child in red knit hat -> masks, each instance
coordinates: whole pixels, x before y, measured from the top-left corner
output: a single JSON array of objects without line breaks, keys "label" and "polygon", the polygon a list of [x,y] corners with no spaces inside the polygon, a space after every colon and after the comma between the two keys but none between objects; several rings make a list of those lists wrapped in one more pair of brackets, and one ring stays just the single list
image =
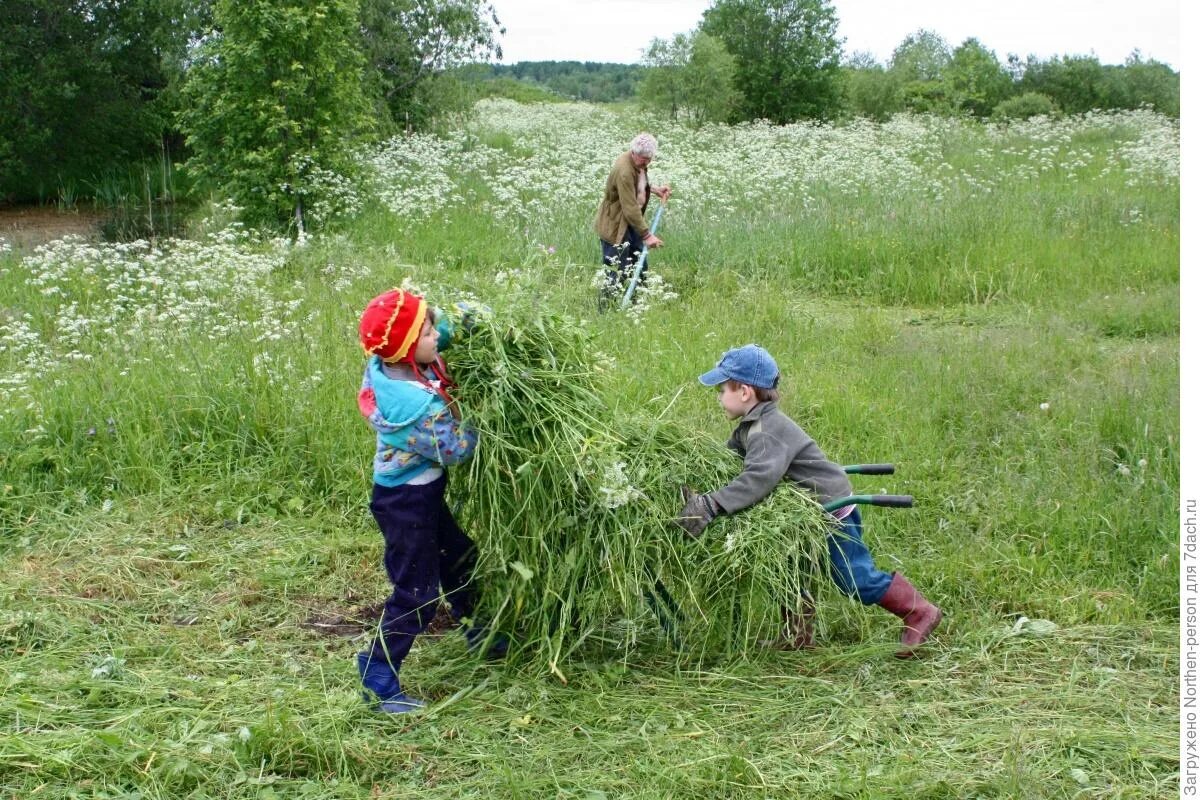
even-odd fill
[{"label": "child in red knit hat", "polygon": [[[439,350],[448,344],[452,330],[448,316],[439,319],[423,298],[395,288],[374,298],[362,314],[358,333],[368,359],[358,399],[359,409],[377,434],[370,508],[385,540],[384,565],[394,589],[386,603],[371,647],[356,657],[367,700],[377,699],[380,711],[402,713],[419,709],[424,703],[402,692],[397,673],[416,636],[430,624],[443,594],[456,621],[471,615],[475,595],[471,580],[477,554],[473,541],[460,529],[445,502],[446,466],[466,460],[476,448],[477,432],[462,421]],[[465,631],[470,648],[479,648],[488,634],[483,628],[467,627]],[[489,655],[502,656],[508,641],[498,634],[491,641]]]}]

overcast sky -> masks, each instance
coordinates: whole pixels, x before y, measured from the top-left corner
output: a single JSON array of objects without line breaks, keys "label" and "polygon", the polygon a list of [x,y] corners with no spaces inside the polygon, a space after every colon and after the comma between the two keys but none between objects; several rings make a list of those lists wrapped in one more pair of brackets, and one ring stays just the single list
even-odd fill
[{"label": "overcast sky", "polygon": [[[845,54],[866,50],[883,64],[904,37],[922,27],[937,32],[953,47],[972,35],[1003,60],[1011,52],[1019,56],[1094,55],[1104,63],[1122,63],[1133,50],[1180,69],[1180,3],[1174,0],[897,0],[833,0]],[[697,28],[709,0],[491,0],[507,32],[501,39],[505,62],[567,60],[633,63],[640,60],[642,51],[654,37],[665,38]]]}]

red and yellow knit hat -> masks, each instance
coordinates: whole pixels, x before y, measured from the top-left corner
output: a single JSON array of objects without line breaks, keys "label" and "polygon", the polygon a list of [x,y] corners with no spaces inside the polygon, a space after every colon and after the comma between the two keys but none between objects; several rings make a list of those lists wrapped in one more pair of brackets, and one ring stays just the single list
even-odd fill
[{"label": "red and yellow knit hat", "polygon": [[421,332],[427,313],[426,301],[422,298],[399,289],[393,289],[372,299],[362,314],[359,329],[360,340],[367,355],[379,355],[385,363],[409,360]]}]

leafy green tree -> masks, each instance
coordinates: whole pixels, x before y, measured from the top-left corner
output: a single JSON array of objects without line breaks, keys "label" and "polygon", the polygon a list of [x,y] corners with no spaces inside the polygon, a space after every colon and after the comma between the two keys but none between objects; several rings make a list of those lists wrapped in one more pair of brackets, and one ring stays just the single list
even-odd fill
[{"label": "leafy green tree", "polygon": [[842,96],[838,82],[840,50],[835,13],[830,0],[716,0],[703,16],[700,30],[721,40],[736,62],[735,86],[742,95],[738,113],[742,119],[765,118],[782,124],[803,118],[828,118],[837,114]]},{"label": "leafy green tree", "polygon": [[670,115],[672,119],[684,118],[697,128],[707,122],[728,120],[739,100],[738,90],[734,89],[733,82],[738,66],[718,38],[697,29],[689,34],[678,34],[669,40],[654,38],[642,59],[646,70],[636,93],[643,106]]},{"label": "leafy green tree", "polygon": [[851,114],[884,121],[903,108],[903,100],[899,80],[890,72],[885,70],[869,53],[854,53],[848,61],[843,71],[847,108]]},{"label": "leafy green tree", "polygon": [[943,74],[950,62],[951,55],[949,47],[943,38],[936,33],[925,29],[921,29],[905,37],[894,51],[889,63],[888,70],[900,84],[906,107],[917,112],[947,110],[949,103]]},{"label": "leafy green tree", "polygon": [[306,208],[328,199],[332,176],[348,169],[347,146],[369,127],[363,93],[356,0],[216,0],[213,14],[217,27],[196,50],[184,90],[185,103],[179,118],[193,153],[187,166],[243,207],[248,222],[304,229]]},{"label": "leafy green tree", "polygon": [[1103,66],[1095,56],[1069,56],[1061,58],[1056,56],[1048,60],[1028,59],[1020,84],[1021,92],[1036,92],[1050,97],[1063,112],[1071,114],[1112,107],[1108,100]]},{"label": "leafy green tree", "polygon": [[893,52],[888,67],[902,82],[940,80],[943,72],[950,62],[951,54],[949,47],[945,40],[937,33],[926,29],[919,29],[905,37]]},{"label": "leafy green tree", "polygon": [[645,106],[669,115],[671,119],[676,119],[685,102],[684,73],[690,58],[690,39],[684,34],[676,34],[672,39],[666,39],[655,37],[645,50],[642,61],[646,71],[638,90],[639,101]]},{"label": "leafy green tree", "polygon": [[690,57],[684,72],[684,89],[687,113],[690,120],[697,127],[709,122],[720,122],[729,121],[743,98],[735,85],[737,70],[736,61],[720,40],[701,31],[697,31],[692,35]]},{"label": "leafy green tree", "polygon": [[1133,108],[1149,105],[1159,112],[1178,118],[1180,114],[1180,75],[1165,64],[1152,60],[1143,60],[1139,52],[1135,50],[1120,68],[1116,68],[1123,90],[1123,107]]},{"label": "leafy green tree", "polygon": [[643,60],[645,71],[637,96],[643,105],[669,115],[673,119],[683,118],[697,127],[711,121],[727,121],[741,98],[734,84],[737,64],[719,39],[698,30],[687,34],[677,34],[670,40],[655,38],[645,52]]},{"label": "leafy green tree", "polygon": [[1142,60],[1136,51],[1121,65],[1103,65],[1093,56],[1069,56],[1040,60],[1030,57],[1024,66],[1018,88],[1022,91],[1048,95],[1064,113],[1081,113],[1094,109],[1137,108],[1148,104],[1166,114],[1177,116],[1179,112],[1179,74],[1160,62]]},{"label": "leafy green tree", "polygon": [[189,38],[199,30],[207,11],[205,0],[2,0],[0,10],[0,199],[40,199],[60,181],[86,180],[101,172],[156,153],[169,133],[176,95],[172,90],[182,67]]},{"label": "leafy green tree", "polygon": [[367,92],[373,98],[382,116],[397,126],[425,128],[436,115],[447,110],[445,104],[463,96],[457,87],[451,85],[456,79],[450,71],[455,67],[474,61],[503,57],[496,36],[505,32],[492,5],[482,0],[361,0],[361,41],[366,60]]},{"label": "leafy green tree", "polygon": [[976,38],[967,38],[952,54],[943,72],[949,98],[955,109],[977,116],[988,116],[996,105],[1012,94],[1013,86],[1011,76],[992,51],[988,50]]}]

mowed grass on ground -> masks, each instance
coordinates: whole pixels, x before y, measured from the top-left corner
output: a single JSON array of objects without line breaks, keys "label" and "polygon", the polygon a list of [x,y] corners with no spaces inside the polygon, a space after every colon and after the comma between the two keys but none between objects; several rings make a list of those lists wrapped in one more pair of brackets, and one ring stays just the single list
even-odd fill
[{"label": "mowed grass on ground", "polygon": [[[1177,793],[1178,184],[1143,185],[1098,166],[1141,134],[1113,125],[1063,131],[1021,134],[1065,144],[1035,176],[991,181],[992,202],[932,200],[922,209],[834,186],[839,215],[793,197],[770,215],[748,203],[715,220],[708,209],[674,205],[654,264],[680,297],[647,303],[638,318],[593,312],[593,246],[584,203],[511,225],[466,202],[419,222],[369,207],[344,233],[299,251],[216,244],[159,260],[121,250],[44,257],[34,266],[2,253],[8,406],[1,429],[0,790],[13,797],[1163,797]],[[352,331],[368,297],[406,277],[494,296],[498,271],[531,271],[546,307],[588,318],[615,363],[604,390],[615,412],[662,413],[723,440],[731,425],[695,378],[729,347],[754,340],[769,347],[783,368],[783,405],[837,461],[895,461],[896,476],[855,479],[856,489],[914,494],[913,510],[865,509],[867,537],[882,567],[902,570],[948,613],[927,653],[911,663],[892,659],[897,621],[875,609],[860,626],[825,625],[813,653],[761,649],[702,661],[673,651],[644,612],[642,641],[628,649],[588,646],[565,665],[566,685],[516,656],[500,665],[475,662],[452,632],[428,637],[405,666],[406,686],[433,702],[421,718],[381,718],[359,701],[352,657],[386,591],[376,530],[366,510],[371,438],[352,405],[361,363]],[[978,131],[942,132],[945,163],[987,178]],[[663,145],[676,138],[676,183],[688,188],[691,139],[666,126]],[[990,129],[1017,173],[1035,157]],[[515,144],[569,167],[568,155],[516,133]],[[1032,196],[1056,198],[1048,210],[1029,205]],[[500,180],[522,174],[501,162]]]}]

